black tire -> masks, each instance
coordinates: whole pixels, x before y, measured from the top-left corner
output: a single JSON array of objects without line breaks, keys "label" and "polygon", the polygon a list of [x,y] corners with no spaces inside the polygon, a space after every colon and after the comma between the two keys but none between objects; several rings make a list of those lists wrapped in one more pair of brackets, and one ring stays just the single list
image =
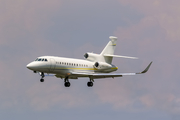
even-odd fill
[{"label": "black tire", "polygon": [[40,82],[44,82],[44,79],[40,79]]},{"label": "black tire", "polygon": [[88,82],[87,85],[88,87],[92,87],[93,86],[93,82]]},{"label": "black tire", "polygon": [[70,85],[70,82],[65,82],[64,85],[66,87],[70,87],[71,83]]}]

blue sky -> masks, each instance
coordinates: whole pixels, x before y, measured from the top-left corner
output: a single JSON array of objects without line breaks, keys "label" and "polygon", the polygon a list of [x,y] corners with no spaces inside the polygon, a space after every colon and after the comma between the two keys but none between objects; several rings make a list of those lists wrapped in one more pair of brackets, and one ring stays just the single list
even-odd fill
[{"label": "blue sky", "polygon": [[[80,0],[23,0],[0,0],[0,12],[1,16],[0,21],[0,71],[1,75],[0,84],[0,115],[2,119],[12,120],[17,119],[21,120],[28,119],[48,120],[51,119],[63,119],[67,120],[74,119],[88,119],[102,119],[107,120],[111,119],[140,120],[162,120],[180,120],[180,97],[179,93],[180,89],[179,75],[180,67],[179,59],[180,59],[179,49],[180,39],[180,12],[179,8],[180,2],[176,0],[171,1],[167,0],[135,0],[90,0],[86,1]],[[153,60],[153,64],[147,74],[135,76],[126,76],[121,78],[96,80],[93,88],[88,88],[86,85],[88,78],[83,78],[77,80],[71,80],[72,87],[66,89],[63,84],[63,80],[53,77],[46,77],[43,84],[39,82],[40,77],[27,69],[26,65],[37,57],[44,55],[50,55],[79,58],[83,58],[84,53],[89,52],[100,53],[109,40],[110,35],[118,36],[118,41],[115,53],[121,55],[138,56],[139,60],[133,60],[117,58],[113,58],[113,62],[120,69],[116,72],[138,72],[142,70]]]}]

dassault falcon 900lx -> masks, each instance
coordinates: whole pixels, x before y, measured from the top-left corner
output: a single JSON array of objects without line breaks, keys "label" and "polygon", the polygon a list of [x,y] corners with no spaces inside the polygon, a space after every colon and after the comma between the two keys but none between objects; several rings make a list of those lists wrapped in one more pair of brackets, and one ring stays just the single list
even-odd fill
[{"label": "dassault falcon 900lx", "polygon": [[89,77],[90,81],[87,84],[88,88],[93,86],[94,79],[104,78],[108,78],[121,77],[125,75],[133,75],[146,73],[150,67],[152,63],[153,62],[150,63],[144,71],[136,73],[110,73],[114,71],[115,71],[119,68],[112,64],[112,61],[113,57],[120,57],[124,58],[137,59],[136,57],[132,57],[115,55],[114,54],[115,46],[116,48],[117,37],[111,36],[110,35],[110,40],[104,49],[100,54],[90,53],[85,53],[84,57],[85,59],[86,60],[80,59],[76,59],[60,57],[50,56],[43,56],[39,57],[34,61],[28,64],[27,68],[31,70],[35,73],[39,73],[41,77],[40,82],[44,82],[44,77],[47,75],[53,74],[52,75],[62,79],[64,78],[64,86],[66,87],[70,87],[70,84],[69,79],[78,79],[78,77]]}]

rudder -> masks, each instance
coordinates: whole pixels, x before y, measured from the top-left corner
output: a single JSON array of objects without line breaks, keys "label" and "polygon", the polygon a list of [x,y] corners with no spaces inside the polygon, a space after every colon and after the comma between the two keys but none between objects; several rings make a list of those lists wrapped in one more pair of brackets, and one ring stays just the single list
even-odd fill
[{"label": "rudder", "polygon": [[105,61],[110,64],[112,63],[112,61],[113,57],[107,56],[103,56],[106,54],[110,55],[114,55],[115,47],[116,47],[117,37],[113,36],[108,37],[112,40],[110,41],[109,42],[103,50],[100,55],[104,57]]}]

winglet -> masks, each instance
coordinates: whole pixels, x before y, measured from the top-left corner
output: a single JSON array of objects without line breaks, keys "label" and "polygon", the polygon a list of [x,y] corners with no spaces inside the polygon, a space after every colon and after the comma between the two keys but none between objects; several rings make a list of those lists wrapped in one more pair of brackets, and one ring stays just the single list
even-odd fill
[{"label": "winglet", "polygon": [[135,73],[137,74],[141,74],[146,73],[149,69],[152,63],[152,61],[146,68],[145,70],[139,73]]}]

